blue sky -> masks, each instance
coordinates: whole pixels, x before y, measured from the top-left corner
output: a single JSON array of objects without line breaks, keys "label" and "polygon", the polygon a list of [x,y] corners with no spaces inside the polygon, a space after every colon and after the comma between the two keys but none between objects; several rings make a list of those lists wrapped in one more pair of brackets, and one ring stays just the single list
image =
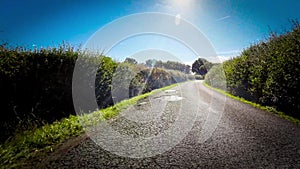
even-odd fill
[{"label": "blue sky", "polygon": [[[83,44],[99,29],[111,22],[117,19],[131,14],[147,12],[160,12],[175,15],[179,15],[193,24],[207,37],[214,47],[218,55],[223,56],[233,56],[251,44],[264,39],[268,36],[270,29],[279,32],[284,30],[290,28],[289,19],[300,19],[300,0],[225,0],[106,0],[108,1],[99,0],[95,1],[71,0],[2,0],[0,8],[0,42],[7,42],[11,45],[19,45],[29,47],[36,45],[39,47],[55,46],[64,41],[74,45]],[[172,48],[171,43],[164,38],[150,37],[148,36],[143,38],[129,39],[127,42],[115,47],[109,54],[116,58],[120,58],[125,57],[145,48],[155,48],[159,45],[169,44],[164,48]],[[183,49],[180,52],[175,44],[172,51],[178,55],[185,54],[183,61],[188,62],[193,61],[186,57],[191,54]],[[137,45],[139,41],[148,42],[147,46]]]}]

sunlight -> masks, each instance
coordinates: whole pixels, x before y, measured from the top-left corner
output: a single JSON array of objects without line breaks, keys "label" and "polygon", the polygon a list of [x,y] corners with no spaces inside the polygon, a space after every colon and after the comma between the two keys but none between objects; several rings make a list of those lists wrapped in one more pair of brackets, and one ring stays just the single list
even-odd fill
[{"label": "sunlight", "polygon": [[178,7],[184,9],[188,9],[192,6],[192,2],[195,0],[168,0],[168,2],[176,7]]},{"label": "sunlight", "polygon": [[194,12],[195,0],[166,0],[166,10],[168,10],[170,12],[182,15],[192,15]]}]

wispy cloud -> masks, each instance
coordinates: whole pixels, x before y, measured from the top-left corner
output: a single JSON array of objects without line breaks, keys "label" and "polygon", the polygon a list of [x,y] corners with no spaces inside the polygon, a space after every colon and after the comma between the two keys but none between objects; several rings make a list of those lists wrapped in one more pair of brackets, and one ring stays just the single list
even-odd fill
[{"label": "wispy cloud", "polygon": [[231,17],[232,16],[228,15],[223,17],[222,17],[218,19],[217,20],[217,21],[221,21],[227,19]]},{"label": "wispy cloud", "polygon": [[230,56],[236,56],[241,54],[242,50],[231,50],[229,51],[225,51],[217,52],[217,55]]}]

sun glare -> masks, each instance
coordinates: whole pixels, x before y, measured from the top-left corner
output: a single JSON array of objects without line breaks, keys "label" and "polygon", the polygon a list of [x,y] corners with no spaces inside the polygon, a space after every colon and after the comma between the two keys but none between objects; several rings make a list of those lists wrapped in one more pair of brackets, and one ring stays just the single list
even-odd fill
[{"label": "sun glare", "polygon": [[184,8],[190,8],[193,0],[169,0],[169,4],[170,3],[177,7]]},{"label": "sun glare", "polygon": [[183,15],[188,14],[192,14],[194,10],[193,9],[195,4],[195,0],[166,0],[167,4],[167,5],[172,13],[173,11],[174,13]]},{"label": "sun glare", "polygon": [[194,0],[167,0],[168,4],[172,6],[173,8],[182,10],[186,10],[190,9],[193,5]]}]

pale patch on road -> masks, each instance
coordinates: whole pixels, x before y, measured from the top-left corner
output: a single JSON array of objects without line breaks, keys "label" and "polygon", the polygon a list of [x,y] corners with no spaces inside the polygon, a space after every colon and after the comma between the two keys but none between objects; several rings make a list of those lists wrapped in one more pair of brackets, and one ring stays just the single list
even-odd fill
[{"label": "pale patch on road", "polygon": [[165,96],[164,99],[168,101],[179,101],[183,99],[183,97],[173,95],[171,96]]}]

